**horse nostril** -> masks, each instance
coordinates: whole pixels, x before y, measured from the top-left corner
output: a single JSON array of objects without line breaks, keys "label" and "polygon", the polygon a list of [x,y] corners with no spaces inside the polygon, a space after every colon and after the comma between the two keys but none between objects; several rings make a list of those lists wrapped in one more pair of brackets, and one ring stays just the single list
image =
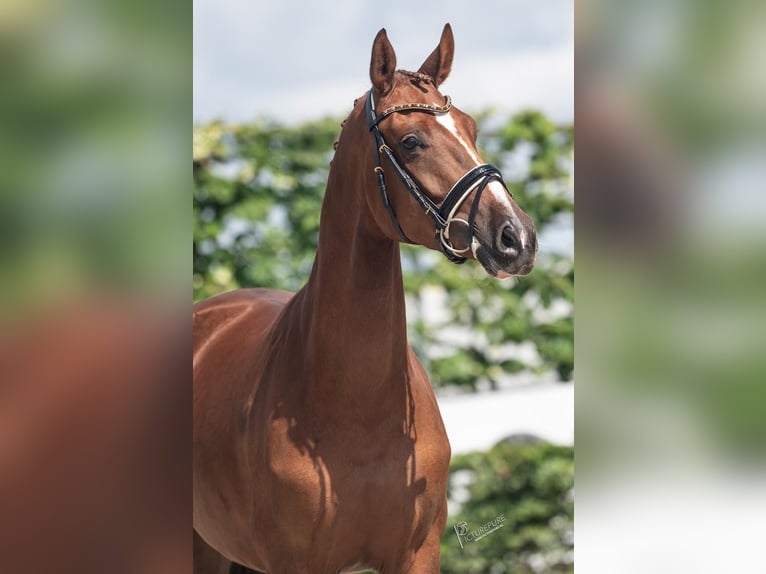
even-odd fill
[{"label": "horse nostril", "polygon": [[514,232],[510,224],[506,224],[503,228],[500,235],[500,243],[502,250],[507,251],[513,250],[517,249],[517,240],[515,236]]}]

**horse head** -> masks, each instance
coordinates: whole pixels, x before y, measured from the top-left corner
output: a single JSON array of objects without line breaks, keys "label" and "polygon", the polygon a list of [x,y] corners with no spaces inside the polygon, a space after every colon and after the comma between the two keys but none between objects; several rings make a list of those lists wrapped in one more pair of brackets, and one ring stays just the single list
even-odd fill
[{"label": "horse head", "polygon": [[373,43],[370,70],[372,88],[367,97],[365,114],[375,149],[375,174],[378,184],[369,188],[367,203],[379,228],[388,238],[418,244],[441,251],[453,262],[460,263],[469,258],[478,260],[489,275],[500,277],[528,274],[532,269],[537,251],[536,231],[530,217],[519,207],[506,187],[498,169],[483,162],[476,147],[477,124],[471,117],[460,110],[439,89],[450,73],[454,51],[452,28],[446,24],[438,45],[416,72],[396,70],[396,55],[384,29],[378,33]]}]

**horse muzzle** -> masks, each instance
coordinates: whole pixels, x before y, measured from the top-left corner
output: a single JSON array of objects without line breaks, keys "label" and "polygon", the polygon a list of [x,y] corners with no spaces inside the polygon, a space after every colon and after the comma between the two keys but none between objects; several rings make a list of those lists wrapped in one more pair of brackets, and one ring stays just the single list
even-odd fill
[{"label": "horse muzzle", "polygon": [[533,268],[538,247],[535,228],[529,217],[517,207],[512,207],[512,214],[500,213],[493,214],[490,225],[485,226],[477,225],[476,232],[471,241],[471,250],[475,258],[483,267],[488,274],[501,278],[528,274]]}]

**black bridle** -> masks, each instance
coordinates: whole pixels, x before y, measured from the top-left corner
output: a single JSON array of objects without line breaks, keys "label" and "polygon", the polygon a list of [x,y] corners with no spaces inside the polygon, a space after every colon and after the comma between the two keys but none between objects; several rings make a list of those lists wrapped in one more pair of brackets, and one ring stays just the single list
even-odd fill
[{"label": "black bridle", "polygon": [[[374,107],[372,89],[366,98],[366,112],[368,119],[368,126],[375,141],[376,166],[374,170],[384,206],[388,212],[394,227],[404,242],[413,243],[407,236],[401,227],[388,197],[384,174],[381,162],[381,153],[386,156],[408,191],[433,222],[436,229],[435,234],[437,245],[450,262],[461,264],[467,259],[461,255],[471,249],[474,230],[474,222],[481,196],[488,183],[493,180],[498,180],[506,187],[499,169],[489,164],[478,165],[467,172],[455,183],[440,206],[433,202],[420,188],[414,180],[398,162],[391,148],[387,146],[378,126],[381,121],[393,113],[405,111],[416,111],[437,114],[448,113],[452,106],[450,97],[446,96],[444,106],[419,103],[404,104],[393,106],[376,115]],[[461,222],[467,226],[467,248],[457,250],[449,241],[449,225],[454,222]],[[467,220],[455,217],[459,207],[475,189],[475,195]]]}]

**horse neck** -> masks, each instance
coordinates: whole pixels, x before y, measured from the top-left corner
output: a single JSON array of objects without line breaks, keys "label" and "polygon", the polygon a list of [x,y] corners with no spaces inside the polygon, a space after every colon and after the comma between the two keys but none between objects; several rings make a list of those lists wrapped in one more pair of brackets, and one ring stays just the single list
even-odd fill
[{"label": "horse neck", "polygon": [[365,126],[361,108],[357,108],[346,123],[331,167],[321,215],[318,251],[309,281],[304,290],[303,317],[309,321],[306,327],[309,364],[314,367],[312,381],[318,394],[334,404],[344,404],[345,398],[361,409],[366,403],[377,410],[383,407],[397,381],[406,384],[408,352],[403,284],[398,243],[384,236],[375,223],[365,198],[378,191],[364,188],[374,184],[372,139]]}]

